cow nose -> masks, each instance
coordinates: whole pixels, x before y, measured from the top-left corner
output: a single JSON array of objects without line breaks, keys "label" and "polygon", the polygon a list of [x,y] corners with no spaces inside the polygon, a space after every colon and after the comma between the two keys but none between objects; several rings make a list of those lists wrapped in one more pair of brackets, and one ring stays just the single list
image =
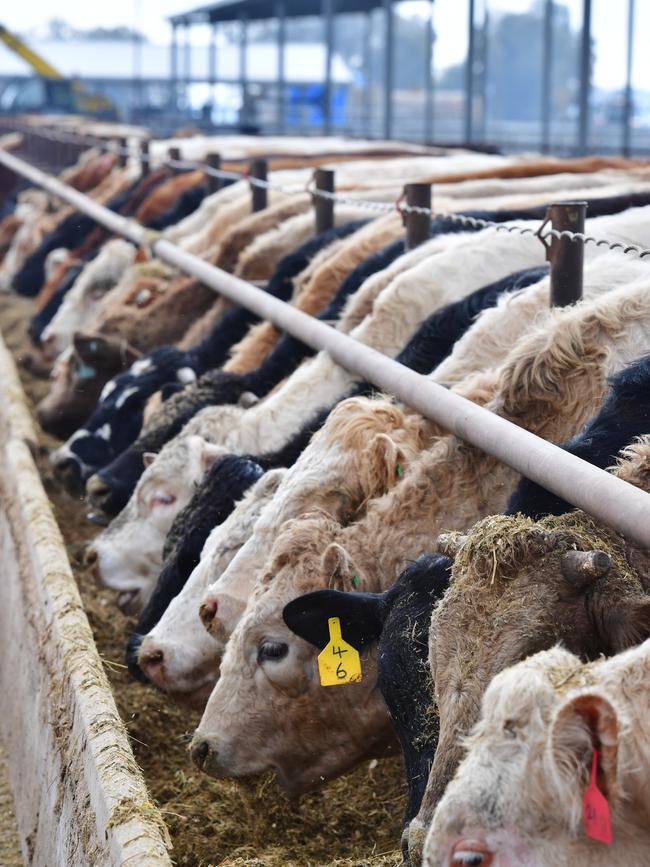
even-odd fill
[{"label": "cow nose", "polygon": [[406,833],[408,834],[408,846],[409,864],[418,865],[422,863],[424,844],[428,828],[422,823],[420,819],[416,816],[411,822]]},{"label": "cow nose", "polygon": [[218,603],[216,597],[208,597],[201,605],[199,611],[200,618],[205,628],[210,631],[213,622],[218,609]]},{"label": "cow nose", "polygon": [[57,478],[66,488],[70,490],[79,488],[81,481],[81,469],[77,460],[73,457],[67,457],[53,461],[53,465],[54,473]]},{"label": "cow nose", "polygon": [[453,846],[448,863],[450,867],[464,867],[464,865],[470,865],[470,867],[490,867],[493,862],[493,855],[483,840],[477,840],[472,838],[459,841]]},{"label": "cow nose", "polygon": [[98,559],[98,553],[95,547],[91,544],[86,546],[83,557],[83,561],[85,566],[89,567],[94,566]]},{"label": "cow nose", "polygon": [[104,481],[98,474],[94,474],[86,481],[86,489],[87,499],[91,507],[95,510],[102,511],[103,507],[111,496],[111,486]]},{"label": "cow nose", "polygon": [[203,770],[210,754],[217,754],[213,744],[208,740],[204,738],[195,736],[190,746],[190,755],[192,760],[199,769]]}]

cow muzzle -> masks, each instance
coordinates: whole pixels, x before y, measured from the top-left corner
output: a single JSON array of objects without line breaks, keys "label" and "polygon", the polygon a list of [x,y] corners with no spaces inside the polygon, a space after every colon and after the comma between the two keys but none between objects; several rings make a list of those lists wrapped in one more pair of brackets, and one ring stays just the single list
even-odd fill
[{"label": "cow muzzle", "polygon": [[190,755],[193,762],[200,770],[213,776],[221,776],[218,769],[218,751],[216,739],[203,736],[201,733],[197,732],[194,736],[190,745]]}]

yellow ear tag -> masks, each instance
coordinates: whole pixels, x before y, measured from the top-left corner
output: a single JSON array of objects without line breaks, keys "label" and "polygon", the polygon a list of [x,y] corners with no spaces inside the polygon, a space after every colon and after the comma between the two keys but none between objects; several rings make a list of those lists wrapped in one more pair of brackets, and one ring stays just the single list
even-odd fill
[{"label": "yellow ear tag", "polygon": [[330,641],[318,656],[318,663],[321,686],[331,686],[354,682],[358,682],[362,677],[360,658],[358,651],[342,639],[340,621],[338,617],[328,618],[328,624]]}]

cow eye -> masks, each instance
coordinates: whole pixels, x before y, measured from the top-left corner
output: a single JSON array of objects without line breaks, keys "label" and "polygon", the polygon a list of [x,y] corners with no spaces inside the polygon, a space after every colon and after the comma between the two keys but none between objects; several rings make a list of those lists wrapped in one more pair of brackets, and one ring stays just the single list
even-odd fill
[{"label": "cow eye", "polygon": [[152,496],[149,501],[149,507],[154,508],[158,506],[164,506],[173,504],[177,498],[173,494],[166,492],[158,492]]},{"label": "cow eye", "polygon": [[264,641],[260,646],[258,652],[258,661],[271,660],[277,661],[285,657],[288,653],[288,646],[285,642]]}]

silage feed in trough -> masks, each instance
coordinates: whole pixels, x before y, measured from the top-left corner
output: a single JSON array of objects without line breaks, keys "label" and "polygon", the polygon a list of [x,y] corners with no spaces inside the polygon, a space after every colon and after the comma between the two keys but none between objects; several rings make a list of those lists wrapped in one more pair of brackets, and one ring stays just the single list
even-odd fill
[{"label": "silage feed in trough", "polygon": [[[100,657],[138,765],[144,777],[152,807],[160,810],[172,841],[171,861],[179,867],[244,867],[391,867],[401,864],[399,844],[404,803],[404,771],[398,758],[363,764],[356,771],[291,804],[280,791],[271,776],[244,781],[216,780],[201,773],[190,763],[187,745],[200,715],[177,705],[153,687],[134,681],[122,665],[124,645],[133,623],[116,608],[114,594],[96,584],[93,568],[83,564],[84,545],[96,535],[98,529],[86,521],[84,503],[65,494],[52,476],[45,451],[57,442],[36,429],[38,467],[66,545],[67,552]],[[10,296],[0,298],[0,319],[8,343],[14,351],[21,345],[32,304]],[[47,392],[50,383],[20,371],[31,407]],[[123,803],[121,813],[129,809],[129,802]]]}]

